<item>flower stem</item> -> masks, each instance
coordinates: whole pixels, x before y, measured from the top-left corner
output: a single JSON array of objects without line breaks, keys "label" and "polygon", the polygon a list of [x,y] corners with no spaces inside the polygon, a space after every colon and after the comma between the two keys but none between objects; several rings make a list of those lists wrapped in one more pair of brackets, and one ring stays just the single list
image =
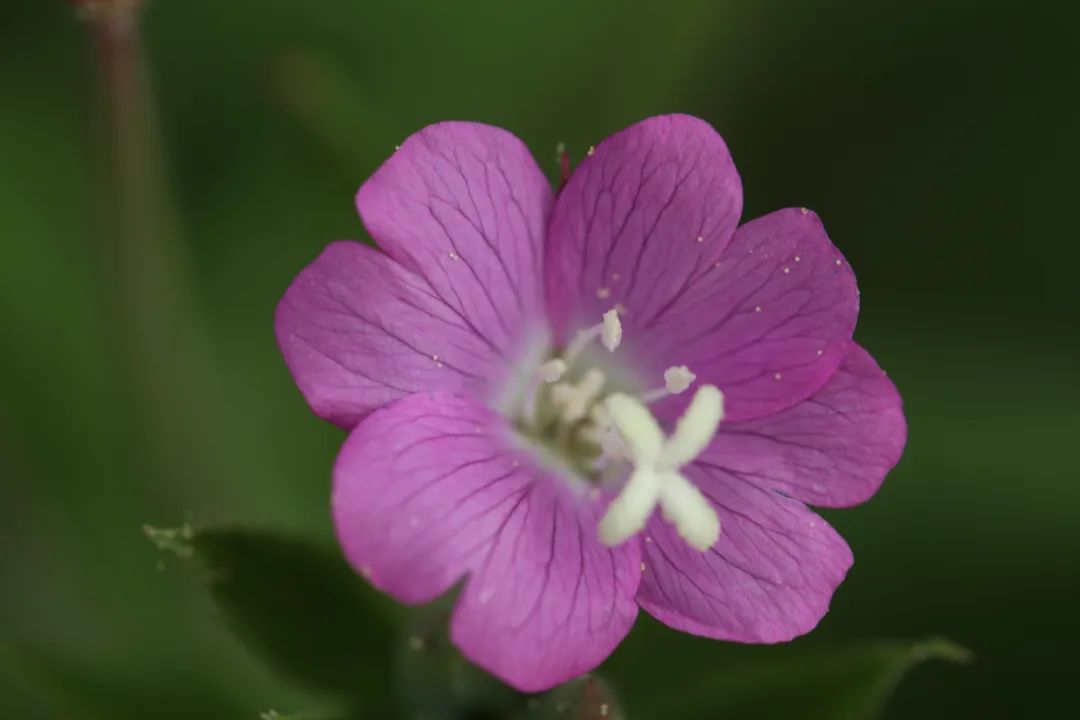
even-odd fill
[{"label": "flower stem", "polygon": [[121,360],[118,370],[131,413],[125,439],[132,460],[155,479],[151,496],[174,506],[178,500],[191,507],[188,493],[208,486],[223,474],[222,442],[212,436],[222,398],[215,388],[208,344],[198,321],[169,203],[150,88],[145,74],[139,29],[139,1],[113,0],[81,6],[94,35],[106,125],[108,184],[104,216],[109,240],[107,273],[115,321],[114,331]]}]

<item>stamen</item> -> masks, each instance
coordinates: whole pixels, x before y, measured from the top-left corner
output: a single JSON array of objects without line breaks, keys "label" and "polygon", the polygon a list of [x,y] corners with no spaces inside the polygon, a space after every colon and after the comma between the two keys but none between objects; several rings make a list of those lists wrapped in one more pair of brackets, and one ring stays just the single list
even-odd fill
[{"label": "stamen", "polygon": [[535,425],[538,397],[538,390],[541,383],[549,384],[558,381],[565,373],[567,369],[566,362],[559,358],[554,358],[542,364],[530,380],[526,389],[525,402],[523,410],[524,422],[531,427]]},{"label": "stamen", "polygon": [[665,384],[666,389],[672,394],[678,394],[686,390],[693,382],[697,376],[684,365],[681,366],[674,366],[667,369],[664,374]]},{"label": "stamen", "polygon": [[644,392],[638,397],[641,401],[647,404],[655,402],[671,395],[683,393],[696,379],[696,375],[684,365],[669,367],[664,373],[665,387]]},{"label": "stamen", "polygon": [[559,358],[554,358],[542,364],[538,370],[537,376],[542,381],[546,383],[551,383],[559,380],[565,374],[567,367],[566,362]]},{"label": "stamen", "polygon": [[609,352],[613,352],[619,347],[622,337],[622,327],[616,310],[612,309],[604,313],[602,325],[602,343]]},{"label": "stamen", "polygon": [[609,310],[604,315],[601,323],[579,331],[563,353],[563,358],[567,366],[571,366],[584,349],[597,338],[601,338],[605,348],[612,352],[616,349],[621,341],[622,331],[616,310]]},{"label": "stamen", "polygon": [[606,380],[605,374],[597,368],[590,368],[582,377],[577,385],[566,382],[561,382],[553,386],[551,391],[553,403],[560,408],[560,419],[563,423],[572,424],[584,418],[600,393]]}]

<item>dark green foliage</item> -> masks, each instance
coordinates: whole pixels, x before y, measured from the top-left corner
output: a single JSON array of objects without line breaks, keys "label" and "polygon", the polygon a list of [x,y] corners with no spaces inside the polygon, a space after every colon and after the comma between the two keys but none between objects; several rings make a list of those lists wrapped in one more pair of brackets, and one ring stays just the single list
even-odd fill
[{"label": "dark green foliage", "polygon": [[396,638],[389,622],[372,620],[389,611],[386,602],[350,570],[335,547],[319,545],[270,532],[231,528],[200,530],[193,537],[194,560],[206,570],[208,591],[234,633],[269,665],[288,679],[335,696],[357,700],[363,705],[376,707],[385,702],[386,690],[392,682],[391,658]]}]

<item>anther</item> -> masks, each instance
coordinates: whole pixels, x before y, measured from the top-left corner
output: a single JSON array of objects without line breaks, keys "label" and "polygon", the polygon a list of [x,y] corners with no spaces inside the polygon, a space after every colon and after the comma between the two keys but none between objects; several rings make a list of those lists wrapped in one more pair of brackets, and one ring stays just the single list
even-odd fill
[{"label": "anther", "polygon": [[553,383],[561,379],[567,370],[566,362],[560,358],[554,358],[541,364],[527,386],[523,411],[524,421],[530,426],[535,424],[537,411],[538,389],[541,383]]},{"label": "anther", "polygon": [[558,383],[552,387],[552,400],[555,405],[560,408],[560,418],[564,424],[573,424],[585,417],[588,411],[599,395],[606,380],[604,373],[596,368],[590,368],[576,385],[566,382]]},{"label": "anther", "polygon": [[559,358],[554,358],[542,364],[538,370],[537,375],[542,382],[547,383],[557,382],[565,373],[567,369],[566,362]]},{"label": "anther", "polygon": [[622,337],[622,328],[617,311],[613,309],[604,313],[603,318],[601,336],[602,343],[609,352],[613,352],[619,347]]},{"label": "anther", "polygon": [[618,317],[618,310],[613,309],[604,313],[603,319],[601,323],[579,331],[563,353],[563,358],[567,366],[571,366],[584,349],[595,339],[600,338],[606,349],[613,353],[621,341],[622,333],[621,324]]},{"label": "anther", "polygon": [[664,373],[665,387],[651,390],[641,394],[638,399],[647,404],[655,402],[669,396],[682,393],[696,380],[696,376],[686,365],[669,367]]},{"label": "anther", "polygon": [[669,367],[664,373],[665,385],[666,390],[672,394],[678,394],[686,390],[693,382],[697,376],[692,372],[685,365]]}]

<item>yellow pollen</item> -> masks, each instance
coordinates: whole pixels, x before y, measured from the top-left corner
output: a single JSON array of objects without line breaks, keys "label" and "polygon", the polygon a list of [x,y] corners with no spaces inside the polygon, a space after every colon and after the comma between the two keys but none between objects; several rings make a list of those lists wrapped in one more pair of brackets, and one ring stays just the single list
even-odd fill
[{"label": "yellow pollen", "polygon": [[595,147],[591,145],[590,145],[588,149],[586,155],[590,156],[594,155],[595,151]]}]

